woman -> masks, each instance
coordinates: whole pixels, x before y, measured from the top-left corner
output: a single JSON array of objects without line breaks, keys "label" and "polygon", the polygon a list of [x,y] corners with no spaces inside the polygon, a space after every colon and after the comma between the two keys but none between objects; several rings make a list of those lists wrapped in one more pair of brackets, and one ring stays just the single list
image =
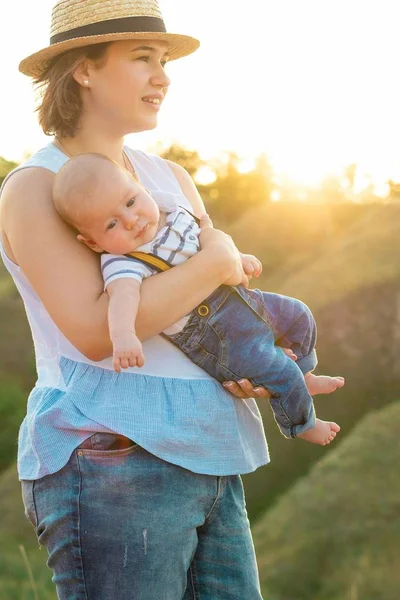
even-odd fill
[{"label": "woman", "polygon": [[268,396],[266,389],[254,390],[248,381],[226,383],[227,391],[158,334],[190,312],[222,283],[238,284],[242,279],[241,261],[230,237],[217,230],[207,247],[182,265],[144,281],[136,329],[146,351],[146,366],[119,374],[113,371],[107,324],[107,296],[103,291],[97,255],[76,241],[75,233],[60,220],[53,207],[51,191],[54,175],[70,156],[86,152],[100,152],[136,174],[145,186],[182,194],[182,202],[199,216],[205,209],[187,172],[174,163],[123,146],[123,135],[155,128],[157,113],[171,83],[164,69],[166,61],[192,53],[199,45],[193,38],[167,33],[156,0],[102,2],[98,0],[60,0],[53,9],[51,45],[24,60],[19,69],[43,86],[44,93],[38,116],[44,131],[55,139],[11,174],[3,186],[0,208],[1,254],[24,300],[35,343],[38,376],[19,435],[18,467],[26,514],[34,527],[40,544],[46,546],[59,598],[162,600],[231,598],[254,600],[261,598],[256,564],[239,473],[250,472],[269,460],[261,419],[252,395]]}]

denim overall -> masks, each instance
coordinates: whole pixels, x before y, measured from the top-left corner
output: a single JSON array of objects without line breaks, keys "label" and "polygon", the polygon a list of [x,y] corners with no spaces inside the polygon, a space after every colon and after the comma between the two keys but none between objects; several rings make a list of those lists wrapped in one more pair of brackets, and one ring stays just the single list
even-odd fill
[{"label": "denim overall", "polygon": [[[269,390],[272,396],[270,401],[276,422],[284,435],[292,438],[314,426],[315,414],[312,400],[305,383],[304,374],[314,370],[317,364],[315,348],[316,338],[316,324],[310,309],[302,302],[294,298],[262,291],[258,289],[250,290],[242,286],[228,286],[222,285],[192,312],[189,320],[181,332],[166,337],[177,346],[196,364],[222,383],[228,380],[235,381],[246,378],[255,386],[262,386]],[[134,257],[160,271],[169,268],[169,264],[157,257],[141,253],[131,253]],[[283,352],[282,347],[292,349],[297,357],[296,363]],[[152,258],[157,258],[157,267]],[[166,264],[160,267],[160,261]]]}]

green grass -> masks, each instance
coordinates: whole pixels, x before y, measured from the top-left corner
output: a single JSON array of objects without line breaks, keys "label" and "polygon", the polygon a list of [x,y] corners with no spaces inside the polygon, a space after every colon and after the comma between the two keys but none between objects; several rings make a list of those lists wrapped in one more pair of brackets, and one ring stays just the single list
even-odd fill
[{"label": "green grass", "polygon": [[369,414],[333,452],[315,465],[308,476],[302,479],[270,509],[254,528],[254,536],[265,598],[269,600],[395,600],[399,597],[400,583],[399,556],[400,521],[400,439],[398,435],[398,424],[400,420],[400,403],[393,403],[384,409]]},{"label": "green grass", "polygon": [[[21,495],[20,486],[17,478],[16,469],[14,464],[2,474],[0,480],[0,529],[1,533],[0,540],[0,600],[56,600],[55,588],[51,581],[51,570],[46,566],[47,552],[45,548],[40,549],[32,526],[25,517]],[[34,583],[34,588],[28,571],[32,572]],[[22,553],[19,546],[23,547]],[[23,557],[26,553],[26,561]],[[35,596],[35,587],[37,591]]]},{"label": "green grass", "polygon": [[10,463],[14,462],[17,451],[17,437],[20,424],[24,417],[26,411],[25,407],[27,394],[23,392],[15,381],[4,381],[0,380],[0,420],[1,424],[0,433],[0,472],[6,468]]}]

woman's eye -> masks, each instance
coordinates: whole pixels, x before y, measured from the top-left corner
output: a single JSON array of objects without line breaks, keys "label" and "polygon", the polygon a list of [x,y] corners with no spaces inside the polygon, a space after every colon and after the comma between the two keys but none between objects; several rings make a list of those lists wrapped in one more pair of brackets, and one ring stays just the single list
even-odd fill
[{"label": "woman's eye", "polygon": [[109,223],[107,227],[107,230],[110,230],[114,228],[116,224],[116,221],[112,221],[114,222]]},{"label": "woman's eye", "polygon": [[127,207],[131,207],[135,202],[135,200],[136,199],[132,198],[127,202]]},{"label": "woman's eye", "polygon": [[[142,56],[137,58],[139,59],[137,60],[143,60],[141,61],[147,62],[149,61],[151,57],[149,56]],[[161,61],[160,64],[164,69],[168,61]]]}]

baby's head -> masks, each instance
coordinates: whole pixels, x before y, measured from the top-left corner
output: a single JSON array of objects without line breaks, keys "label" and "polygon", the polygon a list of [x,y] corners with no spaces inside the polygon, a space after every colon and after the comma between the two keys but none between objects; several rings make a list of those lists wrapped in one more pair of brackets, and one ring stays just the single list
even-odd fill
[{"label": "baby's head", "polygon": [[100,154],[89,153],[74,156],[60,169],[55,178],[53,189],[53,199],[57,211],[64,220],[78,231],[77,239],[96,252],[107,252],[115,254],[126,254],[153,239],[158,229],[160,213],[156,203],[144,187],[127,171],[105,156]]}]

